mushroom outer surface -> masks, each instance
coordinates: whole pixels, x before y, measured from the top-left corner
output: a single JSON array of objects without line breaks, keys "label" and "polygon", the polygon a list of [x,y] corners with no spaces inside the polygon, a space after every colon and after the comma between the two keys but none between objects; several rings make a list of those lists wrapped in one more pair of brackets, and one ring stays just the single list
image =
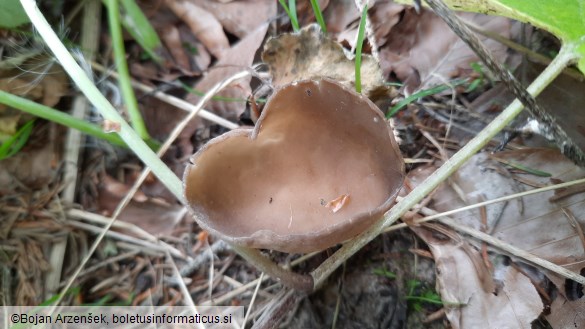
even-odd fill
[{"label": "mushroom outer surface", "polygon": [[236,129],[212,140],[193,155],[184,175],[185,195],[198,223],[205,229],[232,243],[249,247],[271,249],[286,252],[309,252],[321,250],[351,238],[365,230],[391,207],[403,182],[404,164],[392,131],[381,112],[371,101],[330,79],[298,81],[282,87],[271,96],[254,129]]}]

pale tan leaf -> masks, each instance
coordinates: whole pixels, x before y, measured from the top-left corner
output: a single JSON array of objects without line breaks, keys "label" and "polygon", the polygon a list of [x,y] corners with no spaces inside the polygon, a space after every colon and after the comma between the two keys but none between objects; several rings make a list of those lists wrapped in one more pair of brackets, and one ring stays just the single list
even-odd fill
[{"label": "pale tan leaf", "polygon": [[[494,237],[575,272],[581,274],[585,266],[585,238],[582,233],[585,226],[585,189],[583,185],[563,190],[552,191],[525,196],[518,200],[508,202],[507,206],[500,213],[499,220],[489,221],[488,230]],[[576,166],[556,149],[533,148],[496,153],[497,158],[505,160],[510,163],[523,166],[529,170],[519,170],[507,165],[498,164],[484,158],[483,162],[475,161],[459,169],[459,175],[465,183],[473,179],[472,185],[461,184],[470,188],[463,188],[468,196],[486,194],[486,200],[511,194],[510,187],[521,191],[534,189],[526,184],[544,186],[565,182],[585,177],[585,169]],[[443,186],[434,196],[435,203],[433,207],[439,211],[448,211],[464,205],[455,195],[451,188]],[[558,328],[565,328],[564,324],[571,324],[570,318],[579,319],[582,306],[565,300],[564,296],[557,296],[553,303],[561,303],[573,311],[558,307],[561,315],[550,314],[557,323],[564,323]],[[454,217],[463,224],[476,228],[480,227],[481,217],[477,211],[465,211]],[[564,295],[566,279],[546,271],[547,276]],[[530,170],[537,170],[552,175],[547,177],[532,174]],[[497,169],[500,173],[485,174]]]},{"label": "pale tan leaf", "polygon": [[[432,12],[425,10],[419,15],[415,13],[413,9],[407,9],[402,20],[391,31],[386,46],[380,49],[381,64],[385,77],[393,73],[406,84],[406,92],[411,93],[418,89],[424,89],[434,85],[444,83],[452,78],[465,76],[473,71],[469,64],[480,61],[470,48],[455,35],[445,23]],[[489,31],[497,33],[505,37],[510,37],[511,24],[508,18],[468,13],[460,13],[460,17],[471,22]],[[492,52],[496,61],[505,62],[507,55],[507,47],[493,40],[484,37],[480,37],[485,46]]]},{"label": "pale tan leaf", "polygon": [[200,7],[188,1],[176,0],[167,0],[165,3],[175,14],[189,26],[194,36],[196,36],[216,58],[221,58],[225,50],[229,48],[229,42],[223,30],[222,26],[216,18],[211,13]]},{"label": "pale tan leaf", "polygon": [[184,70],[190,70],[190,65],[189,58],[183,46],[183,42],[182,42],[178,28],[170,24],[163,28],[160,34],[160,38],[173,57],[174,60],[178,66]]},{"label": "pale tan leaf", "polygon": [[205,0],[190,0],[195,4],[213,14],[221,24],[225,30],[238,37],[243,38],[254,31],[259,27],[263,25],[276,16],[277,5],[277,1],[271,0],[248,0],[225,2],[220,2]]},{"label": "pale tan leaf", "polygon": [[[250,34],[225,52],[223,57],[210,69],[208,74],[201,79],[194,87],[198,91],[205,92],[218,83],[236,73],[250,68],[257,50],[260,46],[266,34],[268,26],[266,23]],[[240,99],[237,101],[213,101],[207,107],[226,119],[235,120],[244,112],[246,99],[251,94],[251,89],[249,84],[250,78],[248,77],[239,80],[219,93],[218,96]],[[199,100],[199,96],[191,94],[186,98],[190,102],[195,103]]]},{"label": "pale tan leaf", "polygon": [[498,289],[494,291],[486,290],[486,280],[492,279],[487,270],[480,268],[483,260],[477,251],[464,242],[452,241],[444,241],[437,239],[431,231],[419,229],[414,230],[427,242],[435,259],[437,271],[437,285],[446,311],[446,315],[453,328],[477,328],[481,329],[506,328],[531,328],[531,324],[542,312],[543,306],[540,297],[529,278],[517,271],[514,267],[501,265],[497,269]]},{"label": "pale tan leaf", "polygon": [[554,300],[550,307],[550,314],[546,315],[546,318],[552,328],[566,328],[585,329],[585,297],[582,297],[574,301],[569,301],[561,295]]},{"label": "pale tan leaf", "polygon": [[330,3],[327,7],[323,12],[324,19],[327,25],[327,29],[328,33],[339,33],[347,29],[350,24],[360,19],[360,12],[356,8],[356,4],[354,0],[338,0]]}]

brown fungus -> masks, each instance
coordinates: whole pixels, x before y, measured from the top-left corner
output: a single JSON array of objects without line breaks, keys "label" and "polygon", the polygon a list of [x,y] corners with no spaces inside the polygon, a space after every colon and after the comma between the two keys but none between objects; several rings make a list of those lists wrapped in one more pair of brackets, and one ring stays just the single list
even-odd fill
[{"label": "brown fungus", "polygon": [[279,89],[269,100],[254,129],[237,129],[212,140],[193,155],[184,175],[185,195],[198,223],[205,229],[232,243],[249,247],[272,249],[287,252],[310,252],[324,249],[346,240],[362,232],[390,208],[403,182],[404,165],[392,131],[381,112],[371,101],[331,80],[323,79],[294,82]]}]

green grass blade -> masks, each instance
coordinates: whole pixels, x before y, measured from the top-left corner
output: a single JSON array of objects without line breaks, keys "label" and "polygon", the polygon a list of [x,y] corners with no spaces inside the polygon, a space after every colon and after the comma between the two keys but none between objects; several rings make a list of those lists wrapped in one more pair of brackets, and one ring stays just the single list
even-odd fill
[{"label": "green grass blade", "polygon": [[522,171],[526,172],[533,175],[541,177],[550,177],[553,175],[550,173],[531,168],[518,163],[494,156],[489,157],[501,163]]},{"label": "green grass blade", "polygon": [[290,20],[294,32],[298,32],[300,29],[297,16],[296,13],[296,5],[295,0],[289,0],[289,2],[288,7],[284,0],[279,0],[280,5],[281,5],[287,14]]},{"label": "green grass blade", "polygon": [[464,83],[464,81],[457,81],[448,85],[444,84],[428,89],[422,90],[409,96],[398,103],[391,108],[386,116],[387,118],[391,118],[393,116],[404,107],[420,98],[421,98],[436,94]]},{"label": "green grass blade", "polygon": [[104,117],[106,119],[120,124],[119,136],[124,140],[145,165],[149,166],[152,171],[159,180],[164,183],[172,194],[178,198],[182,203],[186,204],[183,194],[182,181],[152,150],[150,146],[142,139],[136,133],[93,83],[93,82],[75,60],[56,34],[38,8],[35,0],[20,0],[31,21],[42,38],[73,81],[82,92],[86,95],[88,99]]},{"label": "green grass blade", "polygon": [[365,32],[365,28],[367,16],[367,12],[368,8],[366,3],[363,9],[361,18],[359,26],[357,43],[356,47],[355,70],[355,87],[357,93],[361,93],[362,86],[361,85],[361,70],[362,50]]},{"label": "green grass blade", "polygon": [[296,24],[296,28],[295,32],[300,30],[300,29],[298,21],[296,6],[296,0],[288,0],[288,5],[290,12],[291,22],[295,21],[294,22],[293,29]]},{"label": "green grass blade", "polygon": [[115,133],[107,133],[99,126],[74,117],[68,114],[15,95],[0,90],[0,103],[11,107],[57,123],[80,131],[87,134],[110,142],[115,145],[126,147],[126,145],[122,139]]},{"label": "green grass blade", "polygon": [[12,136],[0,145],[0,160],[8,158],[12,156],[22,149],[28,140],[32,131],[34,124],[34,119],[29,121],[25,124]]},{"label": "green grass blade", "polygon": [[148,54],[152,59],[158,63],[162,63],[162,58],[158,55],[156,51],[162,48],[162,43],[158,36],[158,35],[142,11],[140,7],[136,4],[135,0],[120,0],[122,11],[121,22],[124,27],[133,38]]},{"label": "green grass blade", "polygon": [[126,60],[126,55],[120,22],[120,14],[117,0],[105,0],[108,11],[108,18],[113,48],[115,62],[119,76],[119,83],[131,125],[143,140],[151,140],[143,119],[138,107],[137,101],[131,83],[130,76]]},{"label": "green grass blade", "polygon": [[316,19],[321,28],[322,31],[325,35],[327,32],[327,30],[325,22],[322,13],[321,9],[317,0],[310,0],[315,16]]}]

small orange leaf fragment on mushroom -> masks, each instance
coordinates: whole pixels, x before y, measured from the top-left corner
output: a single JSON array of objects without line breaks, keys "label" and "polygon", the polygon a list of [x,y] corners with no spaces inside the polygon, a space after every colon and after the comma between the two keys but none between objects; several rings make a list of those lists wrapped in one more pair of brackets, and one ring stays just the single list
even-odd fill
[{"label": "small orange leaf fragment on mushroom", "polygon": [[344,194],[340,196],[331,201],[330,201],[324,206],[330,209],[333,213],[335,213],[342,209],[349,201],[349,194]]},{"label": "small orange leaf fragment on mushroom", "polygon": [[204,242],[208,239],[209,233],[207,231],[203,230],[197,235],[197,240],[203,243]]},{"label": "small orange leaf fragment on mushroom", "polygon": [[103,125],[103,131],[107,133],[109,133],[120,132],[121,128],[121,124],[118,122],[108,120],[104,120]]}]

